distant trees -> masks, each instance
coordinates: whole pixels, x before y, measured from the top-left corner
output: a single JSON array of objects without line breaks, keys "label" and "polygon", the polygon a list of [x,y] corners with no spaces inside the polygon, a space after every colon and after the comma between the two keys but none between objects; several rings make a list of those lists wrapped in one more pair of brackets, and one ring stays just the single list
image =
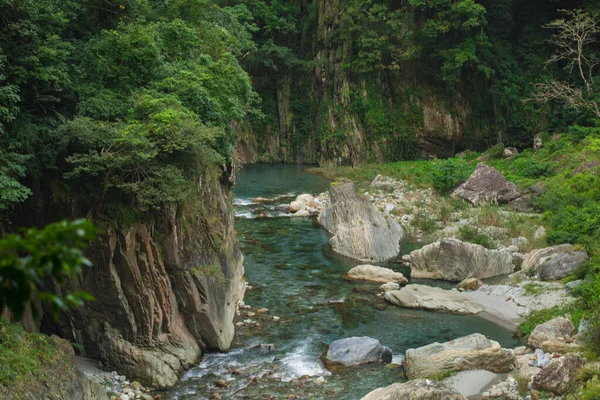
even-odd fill
[{"label": "distant trees", "polygon": [[555,31],[551,41],[556,48],[556,52],[545,64],[559,63],[567,72],[567,79],[563,80],[555,79],[536,84],[536,92],[535,99],[543,103],[554,100],[560,102],[565,108],[582,109],[589,111],[600,119],[600,114],[598,84],[595,80],[596,69],[600,64],[600,60],[594,46],[598,41],[598,35],[600,31],[600,22],[597,17],[581,10],[562,10],[564,17],[544,26]]}]

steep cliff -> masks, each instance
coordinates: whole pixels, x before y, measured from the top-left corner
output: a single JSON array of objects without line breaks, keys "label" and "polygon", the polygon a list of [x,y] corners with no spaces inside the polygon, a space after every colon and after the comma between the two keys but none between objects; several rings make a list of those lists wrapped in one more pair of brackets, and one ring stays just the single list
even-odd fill
[{"label": "steep cliff", "polygon": [[[474,115],[472,102],[462,94],[460,88],[450,91],[422,74],[415,60],[396,61],[392,67],[377,66],[368,70],[353,65],[360,56],[360,36],[345,33],[350,30],[348,16],[353,2],[348,0],[326,0],[312,3],[307,9],[311,11],[297,23],[305,27],[300,37],[295,39],[303,45],[296,51],[303,60],[309,60],[302,69],[280,67],[277,71],[250,70],[255,76],[255,85],[263,100],[263,109],[267,117],[257,125],[248,123],[238,127],[240,139],[236,155],[240,162],[246,163],[279,161],[355,165],[360,163],[391,161],[431,155],[450,156],[479,140],[483,148],[486,140],[494,140],[491,116]],[[416,29],[419,17],[406,10],[407,14],[399,30],[410,31]],[[395,11],[395,7],[390,5],[389,12]]]},{"label": "steep cliff", "polygon": [[58,334],[81,345],[83,355],[100,359],[112,368],[151,387],[162,388],[172,386],[185,369],[198,362],[204,350],[228,350],[234,337],[233,317],[239,300],[243,297],[244,290],[242,257],[235,238],[228,177],[199,178],[196,197],[186,205],[160,211],[148,218],[129,224],[110,222],[103,222],[104,231],[91,246],[89,255],[94,267],[86,269],[79,279],[69,285],[69,289],[86,291],[96,297],[95,301],[61,315],[58,321],[46,314],[42,322],[42,330]]}]

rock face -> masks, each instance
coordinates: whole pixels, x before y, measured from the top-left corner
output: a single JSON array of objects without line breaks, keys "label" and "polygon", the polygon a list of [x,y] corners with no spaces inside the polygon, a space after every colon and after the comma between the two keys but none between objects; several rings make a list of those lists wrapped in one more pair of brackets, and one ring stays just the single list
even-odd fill
[{"label": "rock face", "polygon": [[452,238],[446,238],[425,246],[418,250],[411,252],[411,278],[440,279],[454,281],[461,281],[468,278],[476,278],[481,279],[513,273],[513,267],[511,251],[503,250],[489,250],[480,245],[463,242]]},{"label": "rock face", "polygon": [[6,385],[0,385],[0,398],[7,400],[39,399],[97,400],[109,400],[103,387],[91,380],[75,367],[75,355],[72,347],[67,341],[56,336],[50,338],[58,352],[62,353],[57,364],[40,366],[40,372],[44,372],[44,376],[37,376],[37,372],[32,372],[32,379],[26,382],[18,383],[13,382]]},{"label": "rock face", "polygon": [[442,371],[457,371],[479,369],[483,369],[493,372],[500,373],[509,372],[516,360],[513,350],[502,348],[498,342],[489,340],[481,334],[473,334],[444,343],[434,343],[415,349],[407,349],[403,364],[407,375],[409,379],[426,377]]},{"label": "rock face", "polygon": [[417,379],[403,384],[395,383],[387,387],[375,389],[362,398],[362,400],[468,400],[458,392],[442,383],[427,379]]},{"label": "rock face", "polygon": [[56,322],[50,315],[44,318],[42,328],[80,344],[84,356],[98,359],[113,369],[152,388],[164,388],[174,385],[184,370],[198,362],[204,349],[228,350],[234,337],[233,319],[236,307],[244,292],[242,255],[235,240],[234,226],[229,188],[224,179],[204,180],[199,192],[204,211],[185,214],[179,210],[163,210],[155,213],[154,219],[128,225],[123,227],[114,225],[102,226],[105,232],[90,246],[89,255],[94,267],[85,269],[79,278],[69,283],[70,289],[87,291],[97,299],[83,307],[68,311]]},{"label": "rock face", "polygon": [[333,185],[330,190],[330,203],[319,215],[319,223],[333,235],[330,241],[333,251],[344,256],[366,262],[380,262],[388,260],[398,255],[400,249],[399,242],[403,235],[403,230],[399,223],[391,217],[385,216],[379,211],[367,200],[358,195],[355,185],[351,182]]},{"label": "rock face", "polygon": [[508,208],[515,211],[524,212],[528,212],[533,211],[533,205],[531,199],[531,195],[525,195],[513,200],[508,204]]},{"label": "rock face", "polygon": [[532,346],[538,348],[543,348],[546,342],[558,339],[564,339],[567,337],[571,337],[576,333],[576,329],[570,320],[562,317],[557,317],[547,322],[536,326],[528,338],[528,343]]},{"label": "rock face", "polygon": [[364,280],[382,283],[391,282],[401,284],[406,283],[408,280],[404,277],[402,273],[396,272],[390,269],[371,265],[361,265],[354,267],[347,273],[347,277],[351,279]]},{"label": "rock face", "polygon": [[458,198],[466,200],[475,205],[487,203],[507,203],[521,196],[521,193],[514,183],[509,182],[499,171],[480,162],[468,180],[455,189],[451,196],[454,198]]},{"label": "rock face", "polygon": [[387,291],[384,296],[385,300],[397,306],[409,308],[420,308],[428,310],[447,312],[457,314],[476,314],[484,310],[479,305],[470,298],[458,292],[424,285],[412,284],[399,290]]},{"label": "rock face", "polygon": [[337,365],[341,365],[346,367],[382,361],[389,363],[392,358],[392,353],[390,349],[384,346],[376,339],[368,337],[352,337],[335,341],[331,344],[326,355],[326,363],[333,366]]},{"label": "rock face", "polygon": [[589,257],[585,251],[576,251],[573,246],[569,244],[560,245],[534,250],[527,254],[522,263],[522,270],[527,271],[535,270],[542,280],[558,280],[567,276],[576,270],[584,263],[588,261]]},{"label": "rock face", "polygon": [[558,358],[552,359],[549,364],[533,377],[533,388],[535,389],[560,395],[566,394],[575,384],[575,376],[577,372],[584,364],[582,357],[576,354],[571,353]]}]

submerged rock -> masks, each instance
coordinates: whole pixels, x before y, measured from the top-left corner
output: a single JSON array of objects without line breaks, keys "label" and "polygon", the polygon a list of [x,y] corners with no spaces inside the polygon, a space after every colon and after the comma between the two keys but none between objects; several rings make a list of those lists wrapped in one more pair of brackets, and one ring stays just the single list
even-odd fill
[{"label": "submerged rock", "polygon": [[338,365],[346,366],[346,367],[382,361],[387,363],[391,362],[392,354],[391,349],[382,345],[377,339],[366,337],[352,337],[335,341],[331,344],[326,355],[326,363],[333,366]]},{"label": "submerged rock", "polygon": [[320,224],[333,235],[330,241],[333,251],[344,256],[367,262],[380,262],[388,260],[398,255],[400,248],[399,242],[403,235],[403,230],[399,223],[390,216],[386,216],[375,208],[369,201],[359,196],[355,186],[351,181],[332,186],[330,192],[330,201],[328,205],[321,213],[318,219]]},{"label": "submerged rock", "polygon": [[496,276],[509,274],[513,272],[512,254],[507,250],[491,250],[479,245],[465,242],[452,238],[446,238],[425,246],[418,250],[411,252],[411,278],[440,279],[454,281],[461,281],[468,278],[474,278],[483,279]]},{"label": "submerged rock", "polygon": [[552,359],[549,364],[533,377],[533,387],[534,389],[561,395],[565,394],[570,391],[573,387],[577,372],[584,364],[584,360],[580,355],[571,353],[558,358]]},{"label": "submerged rock", "polygon": [[457,314],[476,314],[483,311],[482,307],[470,298],[456,291],[443,289],[424,285],[412,284],[399,290],[387,291],[384,296],[385,300],[397,306],[409,308],[419,308],[429,310],[447,312]]},{"label": "submerged rock", "polygon": [[463,395],[443,383],[427,379],[419,379],[404,383],[395,383],[387,387],[375,389],[360,400],[468,400]]},{"label": "submerged rock", "polygon": [[454,190],[450,197],[457,198],[466,200],[475,205],[487,203],[506,203],[521,196],[521,193],[515,184],[509,181],[498,171],[494,168],[481,163],[479,163],[469,179]]},{"label": "submerged rock", "polygon": [[385,292],[393,290],[397,290],[400,288],[400,284],[393,282],[388,282],[380,286],[380,290],[381,292]]},{"label": "submerged rock", "polygon": [[457,371],[477,369],[484,369],[492,372],[501,373],[510,371],[516,360],[513,350],[502,348],[498,342],[487,339],[484,335],[476,333],[444,343],[435,343],[414,349],[407,349],[403,364],[407,375],[409,379],[426,377],[444,371]]},{"label": "submerged rock", "polygon": [[347,277],[351,279],[372,281],[373,282],[385,283],[390,282],[401,284],[408,282],[408,280],[404,277],[402,273],[396,272],[391,269],[370,265],[360,265],[355,267],[354,267],[347,273]]}]

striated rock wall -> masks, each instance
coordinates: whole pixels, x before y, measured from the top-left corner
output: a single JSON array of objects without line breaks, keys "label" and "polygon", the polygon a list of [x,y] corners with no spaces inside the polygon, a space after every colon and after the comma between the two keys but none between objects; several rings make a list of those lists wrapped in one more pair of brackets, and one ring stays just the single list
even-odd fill
[{"label": "striated rock wall", "polygon": [[165,388],[174,385],[183,371],[198,362],[204,350],[228,350],[234,337],[233,318],[237,304],[244,294],[242,255],[236,243],[229,187],[217,178],[199,181],[197,199],[192,204],[158,212],[152,219],[126,225],[103,223],[104,232],[91,246],[89,255],[94,267],[86,269],[80,277],[69,285],[70,289],[87,291],[96,297],[96,301],[61,315],[58,322],[46,315],[42,323],[43,330],[52,332],[80,344],[83,355],[98,358],[115,370],[154,388]]}]

